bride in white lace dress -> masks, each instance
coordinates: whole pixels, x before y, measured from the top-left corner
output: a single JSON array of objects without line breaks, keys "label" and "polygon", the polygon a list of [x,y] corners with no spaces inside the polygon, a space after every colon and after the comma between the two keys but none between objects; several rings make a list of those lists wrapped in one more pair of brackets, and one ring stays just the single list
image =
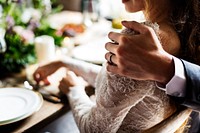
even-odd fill
[{"label": "bride in white lace dress", "polygon": [[[35,75],[40,75],[40,78],[35,80],[41,80],[59,68],[64,66],[70,69],[66,78],[62,79],[59,87],[63,92],[67,94],[74,117],[78,127],[81,133],[128,133],[147,132],[160,133],[158,132],[172,133],[178,130],[188,118],[191,111],[189,110],[180,111],[178,106],[166,95],[164,91],[157,88],[155,82],[151,81],[139,81],[118,75],[110,73],[106,71],[106,62],[103,67],[92,64],[66,57],[66,58],[61,61],[51,63],[36,70]],[[165,49],[167,49],[169,53],[177,54],[179,49],[173,45],[178,45],[173,43],[170,45],[165,44],[166,34],[168,35],[176,32],[166,23],[159,23],[161,19],[156,19],[160,27],[158,33]],[[145,8],[145,4],[151,9],[148,14],[150,18],[151,12],[155,12],[148,2],[152,0],[142,1],[144,0],[123,0],[123,2],[131,1],[132,3],[134,11],[133,12],[141,10]],[[95,93],[96,98],[93,102],[86,93],[85,88],[86,84],[81,78],[76,76],[73,72],[82,77],[91,85],[95,87]],[[169,4],[169,0],[154,0],[162,5]],[[148,25],[155,29],[158,25],[152,24]],[[177,35],[170,38],[172,39],[176,39]],[[168,12],[166,7],[163,12]],[[135,34],[132,30],[130,33]]]},{"label": "bride in white lace dress", "polygon": [[[154,81],[139,81],[115,74],[110,73],[106,71],[106,62],[101,69],[100,66],[69,58],[65,58],[62,62],[53,62],[56,64],[60,64],[60,66],[66,66],[75,72],[69,71],[66,77],[60,83],[59,89],[66,94],[67,94],[74,117],[77,124],[81,133],[117,133],[115,132],[124,133],[152,132],[155,133],[173,133],[178,130],[181,126],[189,117],[191,110],[179,110],[179,107],[166,95],[164,91],[158,89]],[[96,98],[95,101],[90,99],[85,90],[86,83],[81,77],[77,77],[75,73],[76,73],[86,79],[91,85],[95,87],[95,94]],[[128,28],[123,31],[129,34],[134,34],[134,31],[129,30]],[[155,24],[145,23],[145,24],[154,28],[158,26]],[[167,118],[172,120],[167,120]]]}]

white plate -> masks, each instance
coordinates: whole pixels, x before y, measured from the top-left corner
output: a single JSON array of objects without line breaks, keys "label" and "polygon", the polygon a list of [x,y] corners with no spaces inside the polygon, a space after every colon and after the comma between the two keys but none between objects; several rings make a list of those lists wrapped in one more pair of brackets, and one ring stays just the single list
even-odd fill
[{"label": "white plate", "polygon": [[1,88],[0,91],[0,125],[4,125],[18,121],[28,117],[34,113],[35,112],[39,110],[42,105],[43,101],[41,94],[38,93],[27,89],[19,88]]},{"label": "white plate", "polygon": [[58,29],[62,28],[65,24],[73,23],[74,24],[78,24],[82,23],[82,13],[78,12],[70,11],[63,11],[58,13],[48,16],[50,17],[48,17],[48,21],[50,24],[51,28]]},{"label": "white plate", "polygon": [[72,51],[72,57],[89,62],[97,64],[103,64],[101,63],[105,62],[105,55],[106,51],[105,46],[105,40],[98,40],[92,43],[85,44],[75,47]]}]

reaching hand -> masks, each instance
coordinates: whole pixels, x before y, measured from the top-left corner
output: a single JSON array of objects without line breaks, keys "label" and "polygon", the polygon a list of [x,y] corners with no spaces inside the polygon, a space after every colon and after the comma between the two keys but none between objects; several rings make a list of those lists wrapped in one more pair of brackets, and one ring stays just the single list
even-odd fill
[{"label": "reaching hand", "polygon": [[54,62],[53,62],[49,64],[39,67],[34,73],[33,76],[35,81],[38,83],[41,81],[42,81],[46,84],[49,84],[49,81],[47,79],[48,76],[52,74],[61,67],[65,66],[62,62],[58,61]]},{"label": "reaching hand", "polygon": [[[109,33],[108,37],[116,43],[109,42],[105,44],[107,45],[105,47],[109,52],[105,54],[106,61],[110,61],[111,52],[113,54],[114,54],[111,58],[111,59],[114,64],[115,65],[108,63],[107,68],[108,71],[122,75],[127,76],[134,79],[141,80],[152,80],[163,83],[167,83],[170,80],[174,73],[174,66],[173,62],[172,55],[168,54],[163,48],[156,34],[153,29],[149,27],[134,21],[130,22],[125,21],[121,23],[125,26],[125,27],[133,30],[137,32],[139,34],[135,35],[131,35],[112,32]],[[117,46],[116,44],[117,41]]]},{"label": "reaching hand", "polygon": [[81,77],[76,76],[76,74],[74,72],[70,71],[69,70],[65,78],[63,78],[60,82],[59,87],[60,91],[64,93],[65,94],[69,93],[70,89],[70,87],[79,86],[85,86],[83,87],[87,86],[87,82]]}]

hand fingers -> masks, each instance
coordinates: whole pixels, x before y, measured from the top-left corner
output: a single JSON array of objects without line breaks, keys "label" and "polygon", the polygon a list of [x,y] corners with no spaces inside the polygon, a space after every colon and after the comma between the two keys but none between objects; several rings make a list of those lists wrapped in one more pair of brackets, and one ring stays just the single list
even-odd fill
[{"label": "hand fingers", "polygon": [[118,44],[119,43],[120,35],[122,34],[114,32],[110,32],[108,35],[108,38],[113,41],[113,44]]},{"label": "hand fingers", "polygon": [[67,77],[74,81],[75,80],[78,78],[74,72],[72,71],[68,71],[67,73]]},{"label": "hand fingers", "polygon": [[125,26],[125,27],[133,30],[140,33],[141,34],[143,34],[147,32],[147,31],[150,27],[147,26],[143,24],[141,24],[135,21],[122,21],[122,25]]},{"label": "hand fingers", "polygon": [[69,83],[67,78],[69,77],[65,77],[60,80],[60,84],[63,85],[63,84],[68,85]]},{"label": "hand fingers", "polygon": [[74,72],[70,71],[68,71],[67,76],[68,77],[66,77],[70,85],[70,86],[81,85],[86,86],[87,84],[87,82],[81,77],[76,76],[76,74]]},{"label": "hand fingers", "polygon": [[37,82],[41,80],[41,76],[40,73],[38,73],[37,71],[33,73],[33,77],[36,82],[37,80]]},{"label": "hand fingers", "polygon": [[43,76],[45,75],[41,72],[35,72],[33,75],[34,80],[39,84],[42,80],[43,81],[48,84],[49,84],[49,82],[46,76]]},{"label": "hand fingers", "polygon": [[81,77],[77,76],[76,75],[74,72],[70,71],[68,73],[69,77],[70,75],[74,83],[74,85],[80,85],[87,86],[88,85],[86,81]]},{"label": "hand fingers", "polygon": [[43,82],[41,82],[45,84],[43,85],[50,85],[50,80],[49,82],[48,78],[43,79]]},{"label": "hand fingers", "polygon": [[116,54],[116,51],[118,47],[119,46],[114,43],[109,42],[105,44],[105,49],[110,52],[114,54]]},{"label": "hand fingers", "polygon": [[59,90],[65,94],[67,94],[69,91],[69,86],[67,81],[64,77],[60,82],[59,87],[58,85]]},{"label": "hand fingers", "polygon": [[79,83],[79,85],[86,86],[88,86],[88,84],[82,77],[78,77]]},{"label": "hand fingers", "polygon": [[111,64],[109,65],[116,65],[117,63],[116,55],[113,54],[109,52],[105,54],[105,58],[108,62],[109,63]]},{"label": "hand fingers", "polygon": [[118,74],[117,70],[118,72],[118,70],[117,66],[114,65],[110,65],[108,62],[106,67],[107,71]]},{"label": "hand fingers", "polygon": [[69,85],[67,86],[72,86],[76,85],[76,81],[78,77],[76,76],[74,72],[70,71],[68,71],[65,78],[64,77],[65,82]]}]

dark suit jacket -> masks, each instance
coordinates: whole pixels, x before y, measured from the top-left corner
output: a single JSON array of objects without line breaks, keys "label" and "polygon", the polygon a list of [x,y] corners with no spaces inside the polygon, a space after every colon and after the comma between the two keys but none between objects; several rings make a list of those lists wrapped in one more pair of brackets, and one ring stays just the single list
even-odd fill
[{"label": "dark suit jacket", "polygon": [[169,96],[173,99],[180,104],[190,108],[197,111],[198,112],[200,112],[200,66],[194,64],[186,61],[185,60],[181,60],[184,66],[186,77],[186,95],[185,97],[181,97]]},{"label": "dark suit jacket", "polygon": [[200,131],[200,114],[199,116],[200,108],[200,66],[190,63],[186,61],[182,60],[185,69],[186,75],[187,84],[186,89],[186,96],[182,101],[182,105],[186,106],[193,109],[194,110],[198,111],[196,112],[192,112],[191,117],[192,118],[189,124],[190,124],[190,126],[189,133],[199,133]]},{"label": "dark suit jacket", "polygon": [[182,60],[185,70],[186,74],[186,79],[187,83],[186,90],[186,96],[183,100],[183,103],[182,104],[186,106],[195,110],[200,111],[200,66],[190,63],[186,61]]},{"label": "dark suit jacket", "polygon": [[180,104],[190,108],[194,110],[190,116],[191,116],[191,120],[189,123],[190,127],[188,133],[200,133],[200,114],[199,116],[200,108],[200,66],[190,63],[184,60],[181,60],[184,66],[186,77],[186,95],[185,97],[181,97],[169,96],[173,99]]}]

